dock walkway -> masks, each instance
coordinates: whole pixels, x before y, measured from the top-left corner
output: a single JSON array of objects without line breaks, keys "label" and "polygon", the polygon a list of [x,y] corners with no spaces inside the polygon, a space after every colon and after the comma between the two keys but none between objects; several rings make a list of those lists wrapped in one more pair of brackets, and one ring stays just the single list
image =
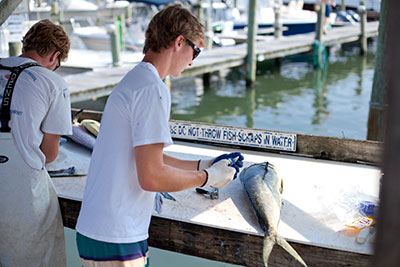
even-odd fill
[{"label": "dock walkway", "polygon": [[[121,67],[111,67],[111,63],[105,62],[103,56],[103,64],[87,61],[84,63],[89,67],[93,66],[92,70],[81,73],[65,76],[71,93],[71,102],[73,103],[99,97],[108,95],[125,74],[143,57],[138,53],[133,56],[126,54],[121,56],[123,63]],[[183,72],[181,77],[195,76],[220,70],[239,66],[244,64],[247,51],[247,45],[246,43],[229,47],[217,48],[207,51],[203,51],[193,64]],[[304,34],[289,36],[285,36],[280,39],[272,39],[256,43],[256,52],[258,61],[262,61],[268,59],[279,58],[300,53],[312,51],[314,42],[315,33]],[[328,34],[323,36],[323,40],[327,47],[340,44],[353,42],[358,40],[361,33],[359,25],[345,26],[331,29]],[[366,28],[366,33],[368,38],[377,36],[379,22],[368,22]],[[67,61],[66,65],[72,67],[77,65],[82,68],[82,57],[76,57],[78,60]],[[105,56],[111,58],[111,52]],[[75,51],[71,51],[72,58]],[[74,63],[74,61],[79,62],[79,64]]]}]

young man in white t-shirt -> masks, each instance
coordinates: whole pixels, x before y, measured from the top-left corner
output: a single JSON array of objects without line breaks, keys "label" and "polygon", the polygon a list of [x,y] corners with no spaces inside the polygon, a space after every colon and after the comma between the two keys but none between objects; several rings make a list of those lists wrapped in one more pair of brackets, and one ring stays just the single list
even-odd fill
[{"label": "young man in white t-shirt", "polygon": [[[162,80],[168,75],[178,77],[185,68],[191,65],[200,52],[199,47],[204,46],[204,27],[190,11],[179,5],[172,5],[164,9],[154,16],[147,29],[143,60],[124,77],[109,97],[102,118],[101,127],[92,156],[82,205],[76,228],[77,232],[77,244],[83,266],[94,266],[99,263],[103,266],[149,266],[147,245],[148,231],[156,192],[172,192],[202,186],[223,187],[231,181],[238,169],[230,166],[231,161],[224,159],[214,163],[213,160],[185,161],[163,154],[163,148],[172,144],[169,126],[169,118],[171,102],[169,90]],[[239,161],[244,160],[239,156]]]},{"label": "young man in white t-shirt", "polygon": [[0,114],[1,123],[0,138],[0,266],[4,267],[13,266],[66,266],[66,261],[64,233],[60,209],[56,192],[51,180],[45,168],[45,163],[52,162],[57,156],[59,149],[59,141],[60,135],[71,135],[72,131],[69,91],[66,82],[54,71],[60,66],[60,62],[67,59],[70,47],[70,41],[62,26],[53,24],[50,20],[41,20],[31,27],[22,40],[22,55],[0,59],[0,95],[2,107]]}]

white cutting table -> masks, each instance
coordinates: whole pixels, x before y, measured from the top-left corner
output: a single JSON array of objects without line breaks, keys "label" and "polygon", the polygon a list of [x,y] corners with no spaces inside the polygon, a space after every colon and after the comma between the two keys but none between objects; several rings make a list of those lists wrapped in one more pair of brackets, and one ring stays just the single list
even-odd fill
[{"label": "white cutting table", "polygon": [[[357,203],[362,200],[377,200],[379,193],[379,184],[380,170],[375,167],[363,165],[344,163],[293,156],[243,150],[242,153],[245,158],[245,166],[255,163],[267,161],[275,165],[284,182],[283,199],[283,204],[278,232],[289,241],[321,247],[364,254],[372,254],[372,236],[363,244],[355,243],[355,235],[344,224],[352,221],[356,215]],[[175,197],[176,201],[165,200],[160,215],[154,211],[153,215],[160,217],[255,235],[264,236],[245,191],[238,178],[237,179],[220,190],[219,200],[212,200],[197,193],[193,189],[171,193]],[[74,166],[78,169],[78,173],[87,174],[91,152],[69,141],[61,146],[59,155],[56,161],[47,166],[49,170],[64,168]],[[226,148],[179,142],[164,149],[167,154],[183,159],[190,159],[209,158],[237,150]],[[72,178],[53,178],[59,196],[76,200],[82,200],[86,177],[76,177]]]}]

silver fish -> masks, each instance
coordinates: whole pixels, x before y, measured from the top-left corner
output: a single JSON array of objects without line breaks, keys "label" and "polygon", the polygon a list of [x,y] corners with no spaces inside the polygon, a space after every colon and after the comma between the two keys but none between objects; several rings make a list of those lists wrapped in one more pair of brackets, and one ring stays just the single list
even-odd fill
[{"label": "silver fish", "polygon": [[304,266],[308,266],[289,243],[282,237],[278,234],[277,230],[280,219],[280,215],[282,203],[282,199],[281,195],[283,190],[283,181],[278,175],[274,166],[267,162],[254,164],[244,169],[240,174],[239,178],[245,189],[258,218],[260,225],[265,232],[263,251],[264,266],[268,266],[268,260],[274,245],[277,243]]}]

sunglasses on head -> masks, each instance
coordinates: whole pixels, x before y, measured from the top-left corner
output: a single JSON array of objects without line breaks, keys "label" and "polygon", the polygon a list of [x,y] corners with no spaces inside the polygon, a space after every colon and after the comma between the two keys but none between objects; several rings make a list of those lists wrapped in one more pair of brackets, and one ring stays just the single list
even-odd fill
[{"label": "sunglasses on head", "polygon": [[57,57],[58,61],[58,62],[54,70],[52,71],[56,71],[61,65],[61,62],[59,56]]},{"label": "sunglasses on head", "polygon": [[185,38],[186,42],[193,48],[193,56],[192,60],[193,60],[200,54],[201,50],[201,49],[192,42],[189,39]]}]

